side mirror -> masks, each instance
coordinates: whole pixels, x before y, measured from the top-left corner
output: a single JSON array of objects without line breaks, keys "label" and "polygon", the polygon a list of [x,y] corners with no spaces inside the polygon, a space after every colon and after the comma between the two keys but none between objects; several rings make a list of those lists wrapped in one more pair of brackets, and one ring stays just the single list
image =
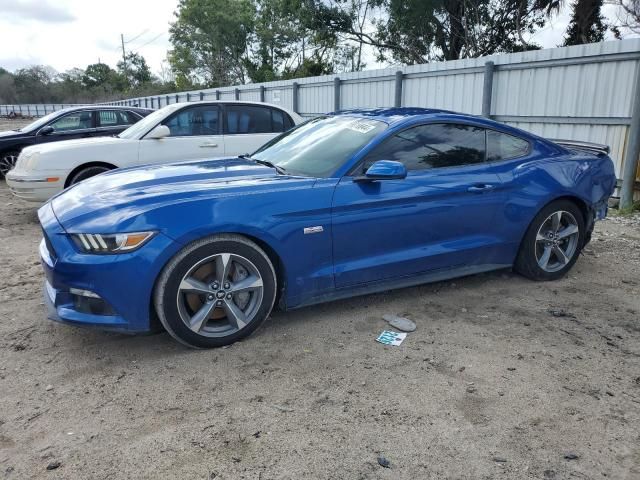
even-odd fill
[{"label": "side mirror", "polygon": [[364,175],[354,178],[354,181],[358,182],[362,182],[382,180],[404,179],[407,175],[407,170],[403,163],[397,161],[385,160],[379,160],[369,167],[369,168]]},{"label": "side mirror", "polygon": [[147,134],[145,138],[152,139],[161,139],[170,135],[170,130],[167,126],[163,125],[158,125]]},{"label": "side mirror", "polygon": [[49,135],[54,132],[54,128],[53,127],[49,125],[44,127],[38,131],[38,135],[42,135],[44,136]]}]

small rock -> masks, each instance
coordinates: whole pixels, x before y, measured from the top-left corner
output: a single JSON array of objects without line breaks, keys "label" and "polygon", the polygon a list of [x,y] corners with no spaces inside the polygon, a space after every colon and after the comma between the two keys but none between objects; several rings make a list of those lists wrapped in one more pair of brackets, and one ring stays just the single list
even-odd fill
[{"label": "small rock", "polygon": [[499,396],[504,396],[505,394],[505,392],[503,391],[499,391],[497,392]]},{"label": "small rock", "polygon": [[575,320],[576,316],[575,315],[562,309],[556,310],[551,309],[547,311],[549,312],[548,313],[554,317],[561,318],[574,318]]},{"label": "small rock", "polygon": [[56,460],[51,462],[47,465],[46,470],[54,470],[60,467],[61,466],[61,462]]},{"label": "small rock", "polygon": [[378,456],[377,459],[378,464],[384,468],[390,468],[390,461],[383,456]]},{"label": "small rock", "polygon": [[458,369],[459,372],[463,372],[465,370],[465,366],[463,366]]},{"label": "small rock", "polygon": [[502,457],[495,456],[494,458],[493,456],[493,461],[499,463],[506,463],[507,461],[507,459]]},{"label": "small rock", "polygon": [[507,370],[510,371],[514,371],[517,369],[514,367],[507,367]]},{"label": "small rock", "polygon": [[397,316],[398,315],[384,314],[383,319],[389,323],[393,327],[399,330],[406,332],[411,332],[415,331],[416,327],[414,322],[406,318]]},{"label": "small rock", "polygon": [[53,388],[53,385],[49,384],[50,385],[47,385],[45,389],[46,391],[50,391],[53,390],[54,386]]},{"label": "small rock", "polygon": [[574,460],[579,459],[579,455],[575,454],[576,453],[569,452],[564,455],[564,459],[569,460]]},{"label": "small rock", "polygon": [[466,389],[467,392],[470,393],[475,393],[477,390],[475,386],[468,386]]},{"label": "small rock", "polygon": [[552,470],[549,469],[544,471],[544,478],[547,479],[555,479],[556,477],[556,472],[553,470]]},{"label": "small rock", "polygon": [[462,313],[466,313],[468,312],[467,308],[462,308],[461,311]]}]

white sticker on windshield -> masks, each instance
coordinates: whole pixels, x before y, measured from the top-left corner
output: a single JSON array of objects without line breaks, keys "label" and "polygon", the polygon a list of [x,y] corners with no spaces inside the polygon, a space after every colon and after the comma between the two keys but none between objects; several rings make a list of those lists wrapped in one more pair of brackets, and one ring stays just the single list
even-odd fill
[{"label": "white sticker on windshield", "polygon": [[351,123],[347,124],[347,128],[364,134],[367,133],[376,127],[376,124],[372,122],[358,120]]}]

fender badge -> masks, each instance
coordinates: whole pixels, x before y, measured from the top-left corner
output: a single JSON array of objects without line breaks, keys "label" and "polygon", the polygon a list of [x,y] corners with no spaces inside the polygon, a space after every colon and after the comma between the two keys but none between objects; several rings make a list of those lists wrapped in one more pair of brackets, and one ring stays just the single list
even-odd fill
[{"label": "fender badge", "polygon": [[308,234],[319,233],[323,232],[323,227],[321,226],[315,226],[313,227],[305,227],[303,231],[305,235]]}]

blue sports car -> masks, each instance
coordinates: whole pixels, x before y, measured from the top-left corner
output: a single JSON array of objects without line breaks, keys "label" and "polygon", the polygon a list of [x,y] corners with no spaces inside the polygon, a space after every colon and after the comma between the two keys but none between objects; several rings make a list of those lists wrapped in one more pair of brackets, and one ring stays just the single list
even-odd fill
[{"label": "blue sports car", "polygon": [[341,298],[510,267],[532,280],[554,280],[566,274],[589,239],[596,220],[604,217],[617,180],[607,147],[589,143],[550,141],[487,119],[434,109],[400,108],[344,111],[315,118],[275,138],[253,154],[233,158],[116,170],[91,178],[67,189],[38,210],[45,237],[39,246],[46,277],[45,291],[51,318],[67,323],[128,332],[145,332],[160,324],[177,340],[192,347],[216,347],[230,344],[250,334],[267,318],[276,303],[285,310]]}]

